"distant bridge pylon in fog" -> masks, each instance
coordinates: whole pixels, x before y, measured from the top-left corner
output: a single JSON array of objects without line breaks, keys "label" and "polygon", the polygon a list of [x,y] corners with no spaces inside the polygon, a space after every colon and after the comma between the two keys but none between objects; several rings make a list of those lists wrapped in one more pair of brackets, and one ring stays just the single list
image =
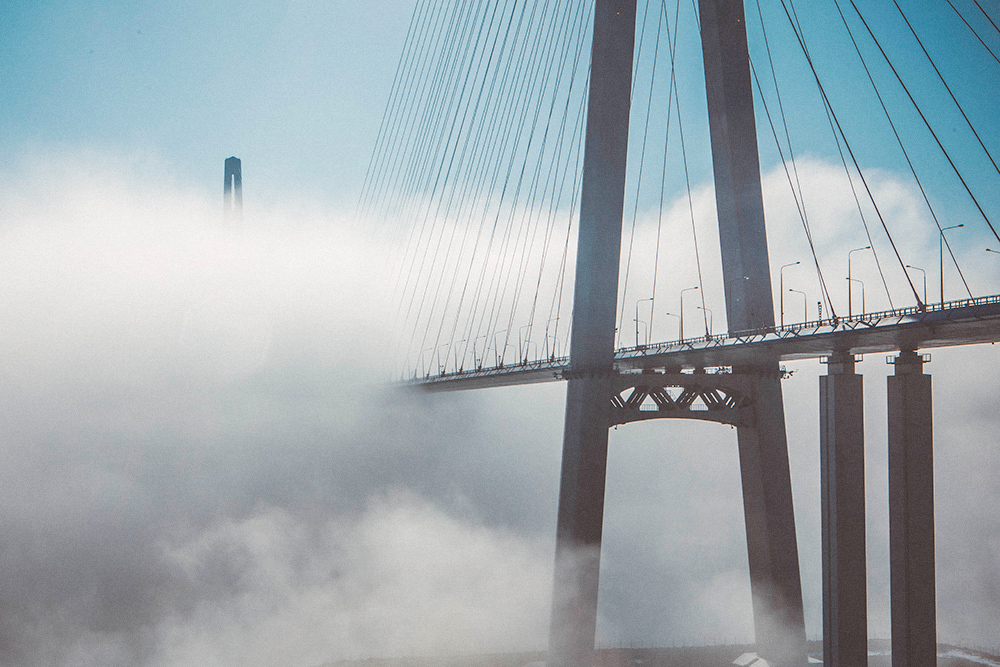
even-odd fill
[{"label": "distant bridge pylon in fog", "polygon": [[[946,247],[970,298],[929,304],[917,292],[894,238],[914,231],[889,228],[856,154],[864,142],[845,130],[837,100],[828,95],[792,0],[772,8],[782,28],[795,37],[824,105],[815,115],[827,118],[866,236],[890,306],[885,312],[852,313],[838,317],[815,248],[760,5],[756,6],[767,57],[751,60],[743,0],[698,0],[689,24],[699,32],[719,234],[727,334],[714,335],[698,257],[698,280],[672,285],[681,302],[675,313],[663,313],[664,296],[656,294],[663,202],[670,128],[679,135],[688,199],[696,259],[698,247],[674,59],[681,3],[647,2],[636,36],[637,0],[537,3],[443,3],[419,0],[359,203],[359,213],[412,228],[396,277],[398,321],[411,337],[400,343],[413,384],[440,391],[566,380],[567,390],[548,667],[590,667],[593,663],[609,427],[649,418],[696,419],[736,426],[757,652],[773,666],[798,667],[808,660],[781,386],[783,360],[818,359],[828,367],[819,381],[824,661],[828,667],[865,667],[868,655],[863,384],[854,367],[858,354],[897,353],[887,385],[890,582],[893,667],[932,667],[936,662],[936,637],[931,379],[919,350],[1000,341],[1000,296],[974,297],[944,232],[959,227],[939,221],[961,209],[936,212],[925,194],[942,267]],[[823,298],[818,321],[776,326],[754,107],[755,85],[803,226]],[[633,239],[623,252],[623,218],[636,219],[653,101],[667,112],[652,289],[628,291]],[[857,42],[863,24],[889,66],[893,64],[854,1],[842,24],[866,69],[856,95],[870,83],[881,105],[868,108],[889,123],[919,189],[925,191],[898,128],[899,110],[888,106]],[[635,207],[627,210],[629,127],[636,106],[647,108],[635,177]],[[919,114],[990,231],[1000,241],[988,210],[975,196],[977,183],[965,180],[925,114]],[[685,338],[683,293],[699,289],[706,334]],[[652,336],[656,303],[660,316],[679,317],[679,340],[657,343]],[[894,307],[883,265],[907,284],[907,307]],[[652,62],[648,102],[633,69]],[[633,328],[625,313],[635,304],[635,347],[622,346],[622,332]],[[574,274],[571,327],[566,326],[564,285]],[[670,82],[654,101],[657,57]],[[902,23],[913,29],[898,3],[883,3]],[[662,232],[669,245],[684,241],[676,227]],[[648,15],[657,23],[648,30],[646,61],[641,56]],[[773,81],[777,104],[768,104],[767,73]],[[922,111],[901,77],[891,68],[913,106]],[[569,230],[578,236],[574,272]],[[590,40],[590,67],[581,56]],[[848,290],[854,283],[847,253]],[[650,320],[639,317],[646,301]]]},{"label": "distant bridge pylon in fog", "polygon": [[224,218],[227,223],[234,224],[241,222],[243,218],[243,200],[242,189],[241,160],[236,157],[230,157],[225,160],[224,171],[224,197],[223,202]]}]

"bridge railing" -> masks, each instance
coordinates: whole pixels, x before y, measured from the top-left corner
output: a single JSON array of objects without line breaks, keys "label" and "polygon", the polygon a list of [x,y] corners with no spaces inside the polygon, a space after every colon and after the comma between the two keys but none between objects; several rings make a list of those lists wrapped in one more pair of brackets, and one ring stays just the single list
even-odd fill
[{"label": "bridge railing", "polygon": [[[916,306],[866,313],[844,318],[836,317],[813,320],[784,326],[693,337],[651,344],[620,348],[615,351],[615,359],[626,359],[686,349],[704,349],[708,347],[724,346],[770,339],[776,340],[828,332],[849,330],[861,327],[873,328],[887,324],[897,324],[904,320],[949,319],[956,316],[964,317],[973,316],[968,310],[983,306],[1000,304],[1000,294],[983,297],[927,304],[922,308]],[[511,363],[500,363],[494,366],[481,365],[472,369],[440,370],[433,372],[428,368],[413,371],[409,377],[401,378],[404,383],[419,383],[492,376],[505,373],[521,373],[535,371],[562,371],[569,367],[569,357],[552,355],[542,358],[524,359]]]},{"label": "bridge railing", "polygon": [[825,329],[831,331],[856,328],[858,326],[875,327],[887,320],[899,321],[906,318],[924,319],[937,313],[959,311],[985,305],[1000,304],[1000,294],[967,299],[929,304],[924,304],[923,308],[916,306],[864,313],[848,317],[835,317],[813,320],[781,326],[691,337],[651,344],[620,348],[616,352],[616,358],[632,357],[689,347],[703,347],[714,344],[727,345],[767,337],[782,338],[799,336],[806,332],[813,335]]}]

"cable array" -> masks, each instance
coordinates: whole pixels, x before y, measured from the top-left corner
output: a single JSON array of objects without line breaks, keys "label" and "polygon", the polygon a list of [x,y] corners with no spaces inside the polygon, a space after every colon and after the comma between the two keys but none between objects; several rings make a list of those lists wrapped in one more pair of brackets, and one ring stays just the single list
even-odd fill
[{"label": "cable array", "polygon": [[[358,201],[357,216],[380,231],[389,242],[398,373],[410,377],[495,367],[563,356],[569,349],[575,233],[581,186],[594,3],[575,0],[417,0]],[[718,260],[702,257],[693,185],[707,179],[705,156],[688,149],[707,145],[707,117],[686,128],[692,105],[704,110],[704,99],[688,100],[686,91],[704,87],[702,62],[689,46],[700,31],[697,3],[682,7],[680,0],[641,0],[631,92],[632,112],[622,257],[617,321],[617,344],[639,346],[674,337],[664,327],[664,317],[678,317],[678,334],[685,337],[683,291],[696,290],[704,335],[714,335],[710,305],[721,300],[721,282],[714,275]],[[751,81],[758,99],[758,122],[773,141],[808,250],[823,304],[832,319],[838,317],[807,203],[810,193],[797,161],[804,152],[790,108],[800,84],[786,81],[776,67],[773,38],[780,25],[789,30],[820,101],[816,116],[825,117],[890,307],[893,299],[886,267],[898,267],[919,307],[923,306],[889,219],[885,215],[842,102],[829,92],[829,74],[813,56],[793,0],[755,0],[752,14],[761,48],[751,48]],[[889,100],[886,86],[897,85],[992,233],[1000,240],[989,212],[927,113],[854,0],[823,0],[839,15],[849,51],[860,62],[859,79],[873,91],[884,119],[967,293],[973,293],[943,228],[941,208],[914,158],[918,140]],[[894,0],[900,23],[917,47],[998,177],[989,136],[979,132],[916,26]],[[986,34],[950,0],[949,10],[1000,65]],[[866,36],[893,75],[889,83],[880,80],[860,35]],[[665,243],[675,258],[681,250],[695,261],[684,277],[665,261]],[[973,0],[995,30],[991,17]]]},{"label": "cable array", "polygon": [[465,0],[455,3],[419,1],[397,77],[359,204],[359,215],[375,219],[392,238],[407,238],[394,261],[395,316],[399,328],[398,354],[405,372],[435,373],[515,362],[531,355],[562,353],[568,343],[568,302],[560,297],[572,248],[570,234],[579,194],[592,16],[590,4],[564,0]]}]

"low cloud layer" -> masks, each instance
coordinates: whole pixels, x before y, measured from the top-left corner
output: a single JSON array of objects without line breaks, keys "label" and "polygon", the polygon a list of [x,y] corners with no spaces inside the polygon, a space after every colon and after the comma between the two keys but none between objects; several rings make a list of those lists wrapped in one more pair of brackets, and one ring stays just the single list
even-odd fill
[{"label": "low cloud layer", "polygon": [[[399,654],[544,648],[547,637],[564,389],[553,385],[442,395],[417,395],[386,386],[384,289],[375,277],[383,248],[341,215],[302,203],[268,211],[249,205],[242,228],[225,228],[218,198],[151,181],[162,165],[80,153],[27,157],[0,174],[0,350],[6,381],[0,385],[0,532],[0,665],[315,665],[335,659]],[[601,642],[640,645],[747,640],[752,632],[735,431],[709,424],[644,423],[612,432],[599,625]],[[994,448],[997,351],[990,347],[934,353],[937,450],[940,637],[986,643],[999,634],[1000,526],[992,511],[999,499],[1000,457]],[[802,363],[785,387],[807,619],[811,636],[820,628],[817,363]],[[883,361],[866,359],[872,633],[886,635],[888,627]]]}]

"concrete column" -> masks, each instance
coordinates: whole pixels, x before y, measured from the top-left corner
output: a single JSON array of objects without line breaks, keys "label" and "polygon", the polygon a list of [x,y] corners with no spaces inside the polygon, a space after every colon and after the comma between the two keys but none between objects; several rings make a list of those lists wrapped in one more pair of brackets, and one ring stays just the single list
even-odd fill
[{"label": "concrete column", "polygon": [[863,378],[855,373],[853,354],[833,354],[827,361],[828,375],[820,377],[820,443],[821,465],[823,603],[823,652],[825,667],[867,667],[867,606]]},{"label": "concrete column", "polygon": [[549,667],[589,667],[593,664],[609,428],[617,298],[635,27],[636,0],[596,0],[578,243],[568,387],[557,527],[555,571],[548,662]]},{"label": "concrete column", "polygon": [[892,667],[936,667],[936,621],[932,409],[931,376],[922,372],[923,359],[913,351],[904,351],[894,359],[895,375],[888,377],[888,450]]},{"label": "concrete column", "polygon": [[[698,0],[701,30],[728,328],[730,332],[773,329],[774,322],[769,265],[743,0]],[[805,631],[779,368],[776,361],[763,359],[750,368],[733,370],[756,376],[753,424],[738,428],[744,506],[758,654],[775,665],[800,665],[806,662]]]},{"label": "concrete column", "polygon": [[568,380],[567,401],[557,526],[556,553],[548,661],[549,667],[591,667],[595,638],[607,462],[611,385],[610,376]]},{"label": "concrete column", "polygon": [[803,665],[807,662],[801,588],[781,387],[776,363],[773,368],[733,368],[736,373],[756,373],[756,386],[752,397],[753,423],[737,429],[757,653],[772,665]]}]

